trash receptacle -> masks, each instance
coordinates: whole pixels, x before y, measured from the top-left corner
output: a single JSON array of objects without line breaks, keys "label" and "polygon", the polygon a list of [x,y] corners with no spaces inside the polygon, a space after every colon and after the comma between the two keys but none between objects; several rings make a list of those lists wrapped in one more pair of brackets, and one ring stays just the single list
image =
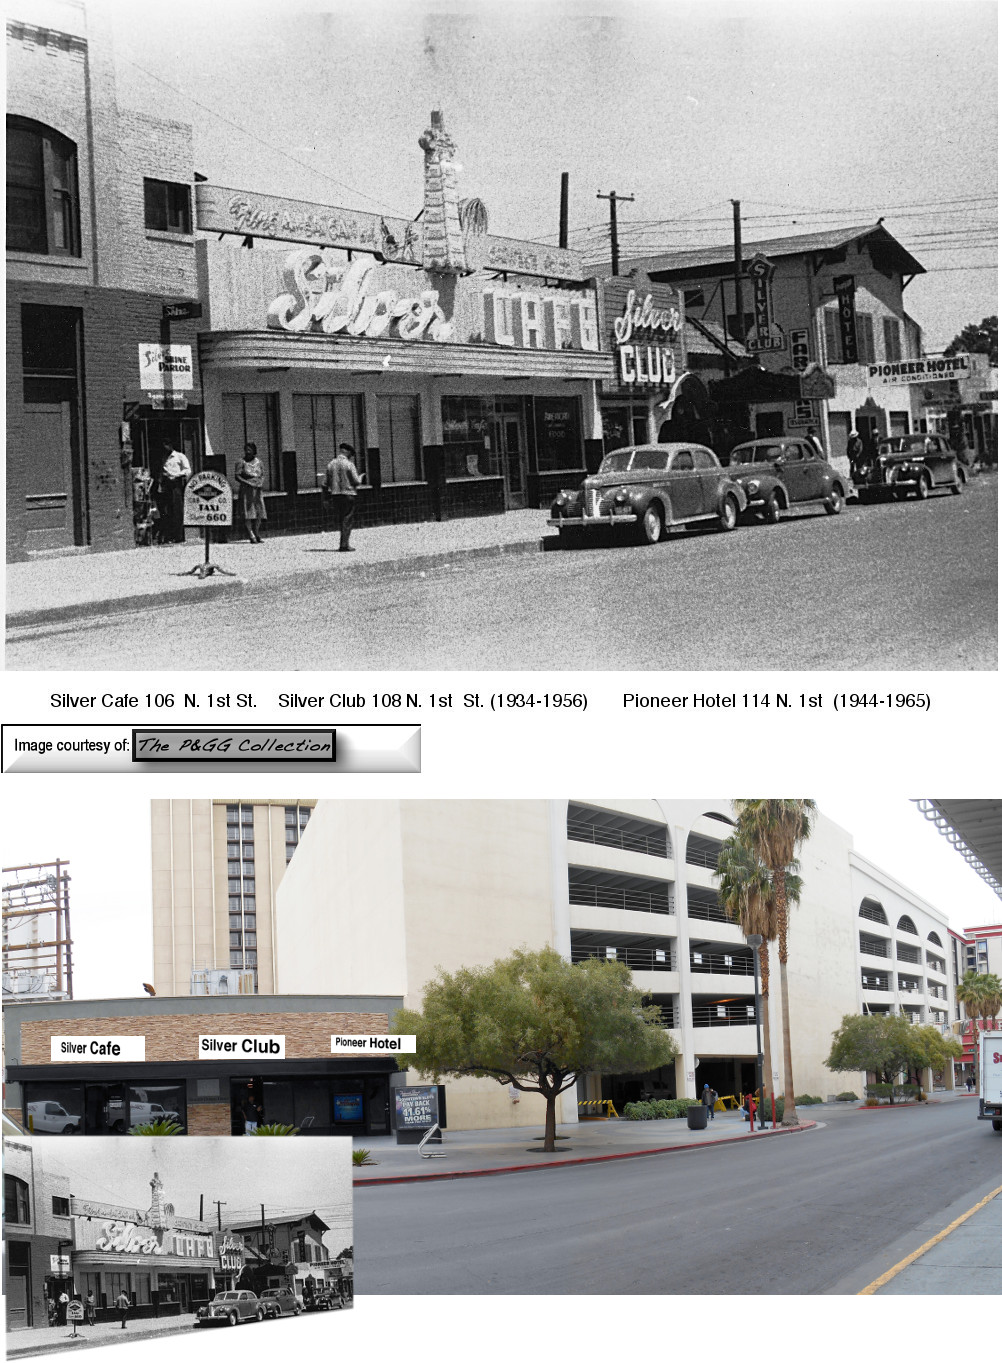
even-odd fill
[{"label": "trash receptacle", "polygon": [[703,1130],[707,1128],[708,1114],[707,1106],[701,1103],[687,1108],[687,1122],[689,1130]]}]

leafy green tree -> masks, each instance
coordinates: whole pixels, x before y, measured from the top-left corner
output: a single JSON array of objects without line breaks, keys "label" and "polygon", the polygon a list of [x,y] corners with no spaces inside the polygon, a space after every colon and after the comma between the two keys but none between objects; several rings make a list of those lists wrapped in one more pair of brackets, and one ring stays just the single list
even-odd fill
[{"label": "leafy green tree", "polygon": [[912,1053],[909,1064],[915,1082],[921,1086],[921,1071],[927,1068],[935,1073],[944,1070],[947,1064],[962,1057],[963,1051],[962,1045],[957,1038],[942,1034],[938,1027],[930,1025],[913,1025],[911,1029]]},{"label": "leafy green tree", "polygon": [[772,881],[779,952],[784,1060],[784,1111],[782,1126],[798,1125],[793,1076],[787,971],[788,947],[789,876],[794,873],[797,849],[810,835],[817,807],[813,800],[758,800],[734,800],[738,834],[744,843],[756,853],[771,875]]},{"label": "leafy green tree", "polygon": [[998,327],[997,316],[993,316],[982,318],[980,324],[968,323],[949,344],[943,353],[948,357],[958,353],[969,353],[988,354],[991,366],[998,366]]},{"label": "leafy green tree", "polygon": [[859,1015],[852,1014],[843,1016],[841,1025],[833,1035],[832,1048],[824,1064],[834,1072],[868,1071],[875,1074],[878,1082],[891,1086],[890,1102],[894,1101],[893,1086],[901,1073],[909,1068],[916,1053],[916,1044],[912,1035],[914,1029],[907,1016],[888,1014]]},{"label": "leafy green tree", "polygon": [[659,1008],[644,1005],[642,992],[633,985],[631,972],[623,963],[592,960],[572,965],[550,947],[534,952],[520,950],[487,966],[460,969],[451,974],[441,971],[424,989],[422,1011],[403,1009],[395,1015],[395,1030],[418,1037],[416,1057],[397,1062],[434,1078],[470,1076],[491,1079],[524,1092],[541,1093],[546,1103],[544,1151],[555,1150],[557,1097],[585,1073],[642,1073],[668,1063],[679,1051],[662,1024]]}]

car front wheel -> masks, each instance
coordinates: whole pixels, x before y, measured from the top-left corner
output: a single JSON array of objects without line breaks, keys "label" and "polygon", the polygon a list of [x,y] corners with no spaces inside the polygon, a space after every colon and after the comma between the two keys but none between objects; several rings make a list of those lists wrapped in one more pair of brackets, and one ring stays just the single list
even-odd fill
[{"label": "car front wheel", "polygon": [[956,472],[956,477],[955,481],[951,486],[951,492],[955,495],[961,495],[964,485],[966,481],[966,477],[962,470],[958,468]]},{"label": "car front wheel", "polygon": [[917,499],[923,500],[928,498],[931,488],[931,482],[928,472],[923,472],[919,477],[915,490],[915,495]]},{"label": "car front wheel", "polygon": [[227,1322],[229,1326],[236,1326],[239,1322],[239,1317],[237,1312],[231,1310],[227,1315]]},{"label": "car front wheel", "polygon": [[640,526],[642,541],[648,544],[655,544],[659,542],[662,536],[664,528],[664,521],[660,506],[652,503],[645,510],[641,519]]},{"label": "car front wheel", "polygon": [[827,513],[831,515],[837,515],[841,512],[844,502],[841,492],[837,488],[833,487],[829,496],[824,503],[824,508]]},{"label": "car front wheel", "polygon": [[722,531],[732,531],[737,524],[739,512],[738,504],[733,496],[727,495],[723,501],[719,514],[719,526]]},{"label": "car front wheel", "polygon": [[781,506],[778,494],[774,491],[765,503],[762,514],[763,521],[768,524],[775,524],[780,520]]}]

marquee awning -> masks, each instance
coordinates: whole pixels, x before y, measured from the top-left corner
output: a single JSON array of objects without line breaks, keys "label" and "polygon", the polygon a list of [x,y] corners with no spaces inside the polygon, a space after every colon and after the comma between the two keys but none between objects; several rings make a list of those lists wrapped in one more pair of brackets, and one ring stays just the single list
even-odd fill
[{"label": "marquee awning", "polygon": [[799,376],[772,372],[752,365],[729,378],[709,383],[710,398],[719,403],[739,402],[750,403],[775,402],[793,402],[801,400],[801,385]]}]

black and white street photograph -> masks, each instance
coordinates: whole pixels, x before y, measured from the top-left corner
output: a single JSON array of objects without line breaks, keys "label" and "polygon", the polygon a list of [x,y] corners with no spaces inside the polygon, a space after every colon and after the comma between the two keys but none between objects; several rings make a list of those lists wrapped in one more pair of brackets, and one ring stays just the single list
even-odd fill
[{"label": "black and white street photograph", "polygon": [[677,0],[289,0],[135,3],[118,0],[10,0],[7,16],[7,667],[22,670],[336,669],[973,671],[997,668],[997,6],[989,0],[822,5]]},{"label": "black and white street photograph", "polygon": [[[4,1228],[7,1357],[18,1358],[100,1345],[252,1326],[251,1353],[296,1352],[298,1338],[276,1320],[351,1307],[354,1277],[350,1151],[347,1141],[201,1139],[196,1146],[139,1126],[129,1136],[55,1141],[13,1135],[4,1139]],[[278,1340],[256,1330],[280,1332]],[[298,1348],[308,1347],[301,1330]]]}]

